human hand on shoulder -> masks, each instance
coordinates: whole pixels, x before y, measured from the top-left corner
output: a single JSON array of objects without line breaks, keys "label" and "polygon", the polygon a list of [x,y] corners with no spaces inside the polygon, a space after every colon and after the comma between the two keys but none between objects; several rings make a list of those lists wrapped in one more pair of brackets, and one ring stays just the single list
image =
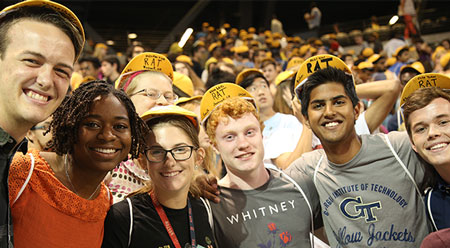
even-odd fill
[{"label": "human hand on shoulder", "polygon": [[212,175],[203,174],[196,177],[195,181],[199,187],[202,193],[202,196],[216,203],[217,203],[221,202],[218,196],[220,192],[218,188],[217,178],[216,178]]}]

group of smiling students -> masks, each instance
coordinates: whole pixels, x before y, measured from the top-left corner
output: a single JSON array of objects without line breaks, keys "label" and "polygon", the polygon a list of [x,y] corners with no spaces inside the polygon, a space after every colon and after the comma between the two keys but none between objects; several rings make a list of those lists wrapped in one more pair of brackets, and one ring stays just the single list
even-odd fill
[{"label": "group of smiling students", "polygon": [[[173,70],[168,58],[156,53],[142,53],[129,62],[114,86],[101,81],[84,83],[64,98],[64,93],[70,77],[71,66],[81,52],[75,40],[84,43],[84,31],[77,17],[67,8],[54,2],[32,0],[10,6],[0,12],[1,30],[11,37],[25,34],[22,46],[13,46],[20,41],[15,37],[7,49],[1,51],[0,71],[3,82],[15,71],[4,69],[15,65],[14,58],[19,57],[19,76],[37,74],[24,85],[22,105],[29,107],[16,123],[27,120],[27,124],[35,124],[53,114],[48,131],[52,136],[48,152],[31,150],[24,154],[17,152],[9,168],[8,182],[13,232],[7,227],[2,235],[9,247],[55,247],[250,247],[306,247],[319,245],[310,233],[337,247],[418,247],[431,230],[448,228],[448,213],[442,211],[446,205],[434,205],[430,194],[428,204],[422,198],[423,188],[428,185],[437,191],[449,183],[449,153],[450,94],[438,88],[450,89],[450,78],[439,74],[426,74],[415,77],[404,87],[401,99],[408,134],[393,132],[387,135],[356,135],[354,124],[361,111],[350,70],[340,59],[331,55],[311,57],[303,63],[293,80],[295,94],[301,103],[301,113],[309,142],[314,132],[323,148],[305,154],[284,171],[265,168],[262,129],[257,105],[253,96],[239,85],[231,83],[217,84],[204,94],[195,113],[175,105],[178,97],[172,92]],[[228,173],[220,181],[204,174],[209,158],[208,147],[202,146],[198,136],[206,131],[213,146],[220,154]],[[24,134],[14,134],[2,120],[2,135],[5,129],[16,142],[22,140]],[[121,180],[133,181],[133,186],[123,188]],[[310,67],[320,61],[327,61],[326,66]],[[211,203],[201,195],[206,195],[218,203]],[[213,199],[220,187],[220,200]],[[197,101],[199,96],[184,101]],[[322,234],[323,225],[327,235]],[[52,81],[62,82],[59,86]]]}]

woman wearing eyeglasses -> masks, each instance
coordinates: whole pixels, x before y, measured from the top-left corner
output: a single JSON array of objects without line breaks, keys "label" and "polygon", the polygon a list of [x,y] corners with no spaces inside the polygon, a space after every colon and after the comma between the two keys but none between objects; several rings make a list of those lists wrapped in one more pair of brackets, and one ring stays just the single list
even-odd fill
[{"label": "woman wearing eyeglasses", "polygon": [[[139,54],[128,63],[115,83],[115,87],[119,89],[123,89],[130,98],[136,108],[136,112],[140,115],[155,106],[163,106],[172,105],[179,97],[174,93],[172,88],[173,74],[173,68],[169,60],[161,54],[148,52]],[[146,170],[146,166],[141,163],[139,159],[130,159],[123,162],[117,167],[106,177],[105,181],[113,195],[114,202],[121,201],[130,193],[140,189],[149,178]]]},{"label": "woman wearing eyeglasses", "polygon": [[211,219],[210,211],[204,200],[193,198],[199,195],[199,189],[192,183],[196,168],[200,168],[206,152],[200,146],[198,136],[199,127],[195,114],[176,106],[167,106],[146,112],[142,117],[147,123],[152,132],[147,139],[147,147],[145,151],[145,155],[151,180],[145,187],[126,200],[113,205],[109,211],[105,221],[105,232],[102,248],[117,247],[216,247],[209,223]]},{"label": "woman wearing eyeglasses", "polygon": [[141,115],[148,110],[155,106],[160,106],[173,105],[178,98],[178,96],[174,94],[172,87],[173,75],[173,68],[171,63],[165,56],[155,53],[147,52],[138,55],[128,63],[115,83],[116,88],[123,89],[135,105],[137,113]]}]

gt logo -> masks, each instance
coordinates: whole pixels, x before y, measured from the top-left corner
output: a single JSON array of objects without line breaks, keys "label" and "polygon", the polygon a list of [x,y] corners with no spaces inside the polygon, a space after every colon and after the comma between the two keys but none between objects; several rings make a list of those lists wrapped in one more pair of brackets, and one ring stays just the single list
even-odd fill
[{"label": "gt logo", "polygon": [[343,200],[340,204],[340,209],[343,214],[348,218],[354,220],[361,218],[365,218],[366,223],[367,222],[372,222],[377,221],[377,217],[373,214],[373,209],[381,209],[381,202],[379,201],[371,203],[365,204],[362,201],[361,197],[359,196],[355,198],[347,198]]}]

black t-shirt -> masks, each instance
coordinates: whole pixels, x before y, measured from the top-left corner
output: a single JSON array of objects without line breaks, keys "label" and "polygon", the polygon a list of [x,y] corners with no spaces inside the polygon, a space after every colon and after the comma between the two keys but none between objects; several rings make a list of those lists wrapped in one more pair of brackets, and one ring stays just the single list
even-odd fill
[{"label": "black t-shirt", "polygon": [[[162,247],[174,247],[174,246],[159,216],[155,209],[149,194],[139,194],[130,198],[133,206],[133,226],[130,246],[128,246],[130,225],[130,214],[128,202],[125,200],[114,204],[109,211],[105,220],[105,228],[102,248],[119,247],[144,247],[149,248],[153,247],[157,248]],[[194,219],[196,242],[198,247],[204,247],[211,248],[216,247],[211,229],[208,220],[208,215],[205,207],[201,200],[190,198]],[[162,206],[175,232],[176,236],[182,247],[190,247],[191,242],[190,238],[188,214],[188,207],[178,210],[166,208]]]}]

